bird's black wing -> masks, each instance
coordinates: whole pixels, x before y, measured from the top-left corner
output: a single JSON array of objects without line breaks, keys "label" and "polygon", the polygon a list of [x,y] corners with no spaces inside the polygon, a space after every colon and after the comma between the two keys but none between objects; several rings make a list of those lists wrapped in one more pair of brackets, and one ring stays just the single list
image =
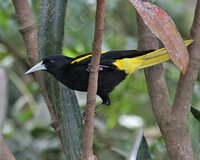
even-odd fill
[{"label": "bird's black wing", "polygon": [[92,54],[90,53],[85,53],[87,54],[83,54],[76,57],[70,62],[70,65],[76,66],[77,65],[85,65],[89,63],[90,63]]},{"label": "bird's black wing", "polygon": [[[114,51],[110,51],[102,53],[101,58],[101,62],[110,62],[113,60],[127,58],[131,58],[144,55],[153,51],[153,50],[142,51],[134,50],[118,50]],[[76,57],[72,60],[70,64],[75,66],[78,65],[78,66],[81,65],[88,65],[91,61],[91,55],[92,57],[91,53],[86,53],[88,54],[84,54]],[[108,61],[104,61],[104,60],[108,60]],[[110,59],[111,61],[109,61]]]},{"label": "bird's black wing", "polygon": [[153,51],[153,50],[140,51],[136,50],[116,50],[114,51],[109,51],[102,54],[101,58],[104,59],[112,59],[116,60],[116,59],[131,58],[136,57],[144,55]]}]

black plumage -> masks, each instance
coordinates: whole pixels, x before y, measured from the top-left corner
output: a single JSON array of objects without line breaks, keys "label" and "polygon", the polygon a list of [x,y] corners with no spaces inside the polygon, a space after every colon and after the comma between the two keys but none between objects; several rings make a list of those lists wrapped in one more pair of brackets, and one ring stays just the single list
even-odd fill
[{"label": "black plumage", "polygon": [[[155,64],[160,63],[169,59],[169,57],[166,53],[166,50],[162,51],[163,52],[149,51],[125,50],[121,50],[119,51],[110,51],[102,53],[100,61],[99,68],[98,86],[97,93],[101,98],[103,102],[97,108],[110,104],[110,100],[108,96],[111,91],[122,81],[129,75],[137,69],[140,68],[144,68]],[[42,70],[46,71],[52,74],[55,78],[68,87],[74,90],[83,91],[87,91],[89,75],[89,71],[91,59],[91,53],[83,54],[83,55],[72,58],[62,55],[53,55],[45,58],[39,63],[33,67],[25,73],[29,73],[37,71]]]}]

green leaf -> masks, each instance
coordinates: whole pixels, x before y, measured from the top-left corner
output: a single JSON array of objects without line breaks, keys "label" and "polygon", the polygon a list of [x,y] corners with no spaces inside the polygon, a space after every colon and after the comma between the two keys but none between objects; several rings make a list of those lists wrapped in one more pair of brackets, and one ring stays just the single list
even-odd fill
[{"label": "green leaf", "polygon": [[146,141],[146,139],[143,135],[141,141],[141,142],[139,147],[136,160],[151,160],[152,159],[151,156],[150,151],[148,145]]},{"label": "green leaf", "polygon": [[200,121],[200,111],[195,108],[191,106],[191,110],[190,110],[193,116],[199,121]]},{"label": "green leaf", "polygon": [[[50,99],[52,100],[55,113],[57,117],[60,129],[61,135],[61,139],[66,159],[71,160],[76,160],[81,157],[82,143],[82,137],[83,129],[80,110],[74,91],[66,87],[58,82],[53,76],[46,74],[45,80]],[[64,24],[67,2],[67,0],[42,0],[41,3],[39,35],[39,51],[42,57],[48,56],[52,54],[61,54],[62,52],[63,41],[64,31]]]}]

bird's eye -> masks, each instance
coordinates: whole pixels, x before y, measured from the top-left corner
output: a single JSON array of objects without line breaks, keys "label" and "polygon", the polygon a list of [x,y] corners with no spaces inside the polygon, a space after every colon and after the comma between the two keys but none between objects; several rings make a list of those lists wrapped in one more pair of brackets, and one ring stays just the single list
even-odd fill
[{"label": "bird's eye", "polygon": [[56,61],[50,60],[49,63],[54,63]]},{"label": "bird's eye", "polygon": [[50,60],[46,62],[48,65],[54,64],[56,62],[52,60]]},{"label": "bird's eye", "polygon": [[55,63],[55,61],[51,60],[45,60],[43,63],[47,66],[51,65]]}]

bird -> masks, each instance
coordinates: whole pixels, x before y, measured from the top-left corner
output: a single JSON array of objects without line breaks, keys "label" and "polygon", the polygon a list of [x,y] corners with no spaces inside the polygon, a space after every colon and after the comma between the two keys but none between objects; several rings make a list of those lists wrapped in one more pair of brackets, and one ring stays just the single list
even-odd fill
[{"label": "bird", "polygon": [[[104,52],[101,55],[99,66],[98,86],[97,91],[97,95],[102,99],[102,103],[96,106],[95,109],[100,108],[104,106],[110,105],[109,93],[113,91],[115,87],[137,70],[149,67],[170,60],[170,58],[165,48],[160,48],[162,49],[154,50],[139,51],[137,50],[116,50]],[[51,74],[60,82],[71,89],[80,91],[87,92],[91,62],[92,53],[88,53],[84,54],[78,56],[74,58],[66,56],[59,54],[51,55],[42,59],[41,61],[28,70],[25,74],[32,73],[38,71],[45,71]],[[184,44],[188,45],[193,42],[191,40],[186,40]]]}]

